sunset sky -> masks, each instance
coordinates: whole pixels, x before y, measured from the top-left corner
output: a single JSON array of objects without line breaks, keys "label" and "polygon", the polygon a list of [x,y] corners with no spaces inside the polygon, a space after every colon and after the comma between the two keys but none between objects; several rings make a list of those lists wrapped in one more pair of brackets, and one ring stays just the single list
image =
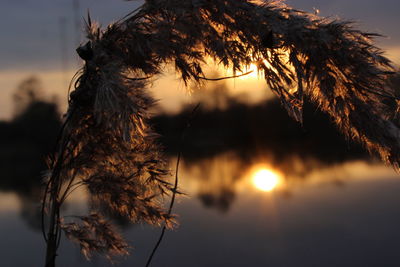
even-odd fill
[{"label": "sunset sky", "polygon": [[[41,79],[47,91],[58,94],[65,99],[67,82],[78,67],[77,59],[74,55],[77,40],[82,39],[75,27],[73,0],[3,0],[0,6],[0,26],[2,35],[0,45],[0,119],[9,118],[12,112],[12,93],[20,82],[31,75],[36,75]],[[316,0],[289,0],[285,2],[296,8],[312,12],[314,8],[320,10],[320,15],[337,17],[343,19],[355,21],[361,29],[379,33],[387,37],[378,39],[378,45],[386,51],[386,55],[397,64],[400,64],[400,32],[398,28],[400,24],[399,12],[400,8],[400,1],[396,0],[367,1],[363,0],[332,0],[328,1]],[[79,0],[79,18],[83,18],[89,9],[93,19],[99,21],[104,25],[123,16],[140,5],[143,1],[101,0]],[[175,99],[178,93],[178,99],[184,99],[188,98],[182,86],[175,82],[173,86],[180,88],[156,94],[171,110],[175,104],[167,99]],[[174,81],[174,77],[157,81],[156,86],[164,87]],[[62,51],[66,51],[67,58],[66,65],[68,72],[63,71]],[[262,91],[262,85],[249,85],[257,87]],[[241,86],[239,81],[235,83],[236,88]],[[61,40],[66,40],[62,46]],[[65,29],[62,34],[61,28]],[[63,25],[60,21],[65,21]]]}]

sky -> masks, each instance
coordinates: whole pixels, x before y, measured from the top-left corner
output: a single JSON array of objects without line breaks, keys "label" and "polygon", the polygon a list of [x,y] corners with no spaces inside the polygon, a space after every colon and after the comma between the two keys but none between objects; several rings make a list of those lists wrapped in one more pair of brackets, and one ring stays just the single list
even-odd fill
[{"label": "sky", "polygon": [[[105,25],[123,16],[140,5],[143,1],[103,0],[1,0],[0,9],[0,119],[9,118],[12,113],[12,93],[22,80],[32,75],[38,76],[42,81],[44,86],[48,91],[65,97],[68,82],[79,65],[74,51],[79,40],[83,41],[84,39],[77,29],[75,16],[83,26],[82,20],[89,9],[92,18]],[[286,0],[287,4],[299,9],[313,12],[314,8],[320,10],[320,15],[337,17],[343,19],[355,21],[360,29],[379,33],[387,37],[378,39],[377,44],[386,51],[386,55],[397,64],[400,64],[400,32],[398,28],[400,24],[400,0],[382,0],[378,1],[362,0]],[[173,91],[158,92],[157,96],[167,108],[172,109],[175,104],[171,99],[188,100],[189,96],[185,92],[182,84],[175,82],[173,86],[178,87]],[[164,87],[172,82],[176,78],[167,76],[162,80],[155,83],[160,87]],[[74,13],[74,2],[79,2],[79,11]],[[233,82],[236,88],[240,87],[239,82]],[[259,85],[253,85],[260,88],[265,89]]]}]

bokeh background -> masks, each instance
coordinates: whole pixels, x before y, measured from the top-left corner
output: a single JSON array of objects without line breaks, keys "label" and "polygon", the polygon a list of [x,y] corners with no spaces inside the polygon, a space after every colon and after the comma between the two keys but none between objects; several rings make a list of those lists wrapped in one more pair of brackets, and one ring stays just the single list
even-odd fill
[{"label": "bokeh background", "polygon": [[[400,266],[400,230],[400,177],[395,171],[364,151],[360,146],[344,139],[331,123],[329,118],[311,104],[306,104],[304,125],[300,125],[292,120],[269,91],[262,79],[253,74],[240,78],[207,84],[201,88],[190,86],[186,88],[169,68],[149,89],[159,101],[153,112],[152,123],[161,136],[161,140],[173,171],[178,152],[182,150],[183,156],[180,172],[180,189],[187,194],[179,198],[174,210],[179,216],[180,227],[168,233],[154,260],[154,266]],[[106,25],[128,13],[140,5],[143,1],[95,0],[2,0],[0,8],[0,236],[1,266],[41,266],[44,260],[45,246],[40,230],[41,173],[46,169],[45,158],[51,153],[67,104],[68,87],[72,77],[82,64],[75,54],[76,47],[84,41],[84,19],[89,11],[92,19]],[[400,66],[400,2],[396,0],[367,1],[363,0],[287,0],[287,4],[306,11],[353,21],[361,29],[382,34],[377,43],[396,66]],[[132,225],[122,218],[109,214],[110,219],[118,226],[133,247],[131,256],[117,261],[116,266],[143,266],[161,230],[140,224]],[[110,266],[108,262],[97,256],[89,263],[80,255],[78,247],[63,239],[59,252],[58,266]],[[86,192],[82,190],[72,195],[63,211],[67,215],[78,215],[86,212],[89,207]],[[186,132],[186,139],[181,146],[182,129],[197,102],[201,105]],[[208,75],[223,76],[229,72],[217,67],[210,67]],[[400,89],[400,75],[396,75],[387,85]]]}]

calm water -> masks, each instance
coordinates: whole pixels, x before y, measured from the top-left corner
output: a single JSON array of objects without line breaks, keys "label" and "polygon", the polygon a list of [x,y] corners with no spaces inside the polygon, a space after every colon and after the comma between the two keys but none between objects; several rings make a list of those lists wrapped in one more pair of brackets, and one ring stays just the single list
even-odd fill
[{"label": "calm water", "polygon": [[[316,162],[307,162],[299,157],[279,167],[270,166],[267,158],[260,157],[244,162],[230,153],[225,153],[210,159],[182,163],[180,174],[180,187],[188,196],[180,196],[174,210],[179,216],[180,227],[167,233],[151,266],[329,266],[400,266],[400,177],[392,169],[377,163],[367,163],[363,161],[349,161],[344,163],[321,166]],[[0,236],[1,266],[42,266],[44,255],[44,243],[40,230],[39,216],[36,209],[37,191],[24,192],[9,189],[0,191]],[[160,229],[141,225],[130,226],[120,220],[119,227],[134,248],[129,257],[120,260],[115,266],[143,266],[159,234]],[[88,262],[80,255],[79,248],[64,239],[59,250],[58,266],[111,266],[99,257]],[[86,210],[85,193],[79,192],[71,197],[63,214],[80,214]]]}]

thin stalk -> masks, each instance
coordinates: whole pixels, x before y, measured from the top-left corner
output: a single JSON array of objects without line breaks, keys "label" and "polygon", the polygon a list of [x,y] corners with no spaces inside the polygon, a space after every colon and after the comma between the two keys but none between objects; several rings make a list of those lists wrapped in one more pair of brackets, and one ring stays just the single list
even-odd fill
[{"label": "thin stalk", "polygon": [[59,217],[60,203],[58,199],[61,187],[61,182],[60,177],[62,168],[62,164],[64,159],[64,155],[68,142],[68,138],[66,138],[62,145],[56,162],[51,176],[49,181],[50,185],[50,189],[49,193],[50,195],[49,199],[50,203],[50,209],[49,228],[47,236],[47,245],[46,254],[45,267],[55,267],[55,263],[57,248],[57,242],[59,234]]},{"label": "thin stalk", "polygon": [[57,249],[57,235],[59,226],[57,220],[59,212],[58,193],[60,173],[61,167],[59,162],[57,162],[57,166],[54,170],[53,178],[51,183],[50,198],[50,203],[51,207],[50,210],[50,215],[49,228],[47,236],[47,243],[46,256],[45,267],[55,267],[55,259],[57,255],[56,253]]},{"label": "thin stalk", "polygon": [[[168,215],[171,215],[173,206],[176,198],[176,196],[178,185],[178,177],[180,161],[182,153],[182,149],[184,141],[186,129],[190,127],[192,121],[200,105],[200,103],[195,106],[195,107],[192,111],[191,115],[188,119],[184,128],[181,135],[181,141],[180,148],[178,154],[175,171],[175,179],[174,186],[172,190],[172,195],[171,200],[168,211]],[[160,235],[158,240],[151,253],[146,263],[146,267],[149,267],[154,256],[162,241],[165,234],[166,228],[166,224],[164,224]]]},{"label": "thin stalk", "polygon": [[229,76],[225,77],[213,78],[209,78],[201,76],[196,76],[196,78],[208,81],[218,81],[228,79],[237,78],[245,76],[250,74],[254,71],[252,69],[251,71],[238,75]]},{"label": "thin stalk", "polygon": [[[180,161],[181,155],[181,151],[179,151],[176,166],[175,177],[175,181],[174,185],[173,192],[169,208],[168,213],[170,215],[172,211],[173,206],[175,201],[178,183],[178,174]],[[146,267],[149,267],[154,256],[156,252],[162,241],[165,234],[166,228],[166,224],[164,224],[160,235],[158,240],[151,253],[146,263]]]}]

